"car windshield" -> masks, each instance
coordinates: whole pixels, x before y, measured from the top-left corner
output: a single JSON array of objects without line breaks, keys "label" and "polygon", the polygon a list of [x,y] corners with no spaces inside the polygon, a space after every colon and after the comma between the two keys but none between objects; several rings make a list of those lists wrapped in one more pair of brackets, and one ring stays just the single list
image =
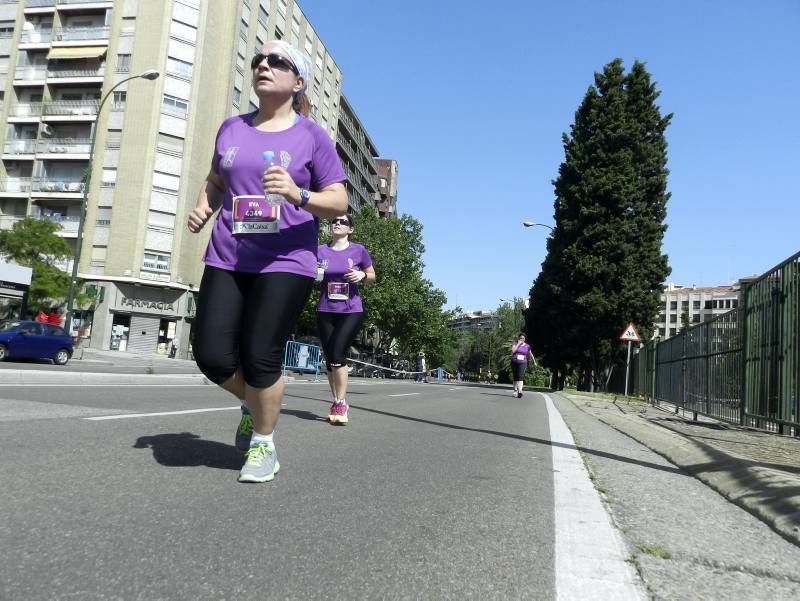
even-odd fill
[{"label": "car windshield", "polygon": [[0,332],[11,330],[13,328],[19,325],[22,322],[16,321],[7,321],[0,324]]}]

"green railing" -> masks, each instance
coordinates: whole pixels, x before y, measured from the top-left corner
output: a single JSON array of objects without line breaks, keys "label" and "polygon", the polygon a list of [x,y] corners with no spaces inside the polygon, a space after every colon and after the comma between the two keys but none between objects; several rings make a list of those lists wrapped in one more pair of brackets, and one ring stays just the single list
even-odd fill
[{"label": "green railing", "polygon": [[799,252],[754,281],[742,281],[740,307],[711,320],[684,330],[677,335],[662,342],[650,342],[633,359],[631,391],[656,403],[668,402],[676,408],[704,414],[726,421],[786,434],[800,435],[800,258]]}]

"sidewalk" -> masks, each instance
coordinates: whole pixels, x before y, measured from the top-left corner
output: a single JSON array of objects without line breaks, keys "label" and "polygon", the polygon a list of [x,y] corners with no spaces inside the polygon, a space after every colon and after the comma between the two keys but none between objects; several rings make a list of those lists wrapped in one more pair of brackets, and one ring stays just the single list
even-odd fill
[{"label": "sidewalk", "polygon": [[553,393],[570,400],[577,408],[646,446],[711,487],[730,501],[746,509],[796,545],[800,545],[800,439],[743,428],[701,416],[695,422],[689,417],[655,408],[643,401],[624,399],[613,400],[613,395],[591,395],[583,393]]}]

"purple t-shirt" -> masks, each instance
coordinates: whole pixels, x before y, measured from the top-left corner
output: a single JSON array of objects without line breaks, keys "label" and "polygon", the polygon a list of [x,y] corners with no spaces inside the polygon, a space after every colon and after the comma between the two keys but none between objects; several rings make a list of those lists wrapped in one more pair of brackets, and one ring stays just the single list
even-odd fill
[{"label": "purple t-shirt", "polygon": [[281,132],[261,132],[251,124],[255,113],[231,117],[222,123],[217,135],[211,168],[226,184],[222,206],[214,224],[204,260],[207,265],[229,270],[254,273],[283,272],[312,277],[316,276],[318,221],[312,214],[285,201],[280,207],[280,224],[276,233],[257,233],[233,234],[233,198],[239,196],[264,198],[264,191],[261,178],[270,157],[273,163],[285,167],[298,187],[318,191],[332,184],[346,181],[346,176],[331,140],[322,128],[303,116],[299,116],[293,126]]},{"label": "purple t-shirt", "polygon": [[527,343],[523,343],[517,347],[516,351],[512,352],[512,362],[519,364],[527,363],[528,359],[528,354],[530,351],[530,347]]},{"label": "purple t-shirt", "polygon": [[347,283],[343,277],[350,269],[359,270],[372,266],[372,261],[366,249],[360,244],[349,242],[349,247],[337,251],[326,245],[318,246],[318,263],[324,270],[324,275],[321,284],[320,299],[318,307],[318,312],[333,313],[354,313],[363,312],[362,300],[358,292],[357,284]]}]

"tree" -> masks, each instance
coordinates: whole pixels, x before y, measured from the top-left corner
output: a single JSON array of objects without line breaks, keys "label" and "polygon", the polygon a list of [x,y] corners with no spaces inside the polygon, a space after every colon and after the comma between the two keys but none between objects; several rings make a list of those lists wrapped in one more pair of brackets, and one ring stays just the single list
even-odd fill
[{"label": "tree", "polygon": [[662,284],[671,271],[662,250],[667,202],[667,146],[664,133],[673,115],[662,116],[656,102],[659,94],[643,64],[637,61],[626,76],[621,59],[615,59],[596,75],[577,111],[569,134],[563,134],[565,156],[554,184],[556,199],[554,205],[556,225],[547,245],[548,253],[533,287],[526,322],[532,344],[542,352],[543,363],[561,376],[572,366],[580,368],[582,389],[604,384],[608,370],[623,360],[623,347],[616,338],[628,322],[635,322],[646,339],[650,337],[657,312]]},{"label": "tree", "polygon": [[70,258],[72,253],[67,242],[55,233],[61,226],[49,220],[41,220],[26,218],[14,224],[12,230],[0,231],[0,255],[17,264],[32,268],[32,278],[29,294],[29,309],[34,312],[40,309],[48,310],[54,303],[59,303],[68,295],[69,283],[69,275],[57,267],[56,263]]}]

